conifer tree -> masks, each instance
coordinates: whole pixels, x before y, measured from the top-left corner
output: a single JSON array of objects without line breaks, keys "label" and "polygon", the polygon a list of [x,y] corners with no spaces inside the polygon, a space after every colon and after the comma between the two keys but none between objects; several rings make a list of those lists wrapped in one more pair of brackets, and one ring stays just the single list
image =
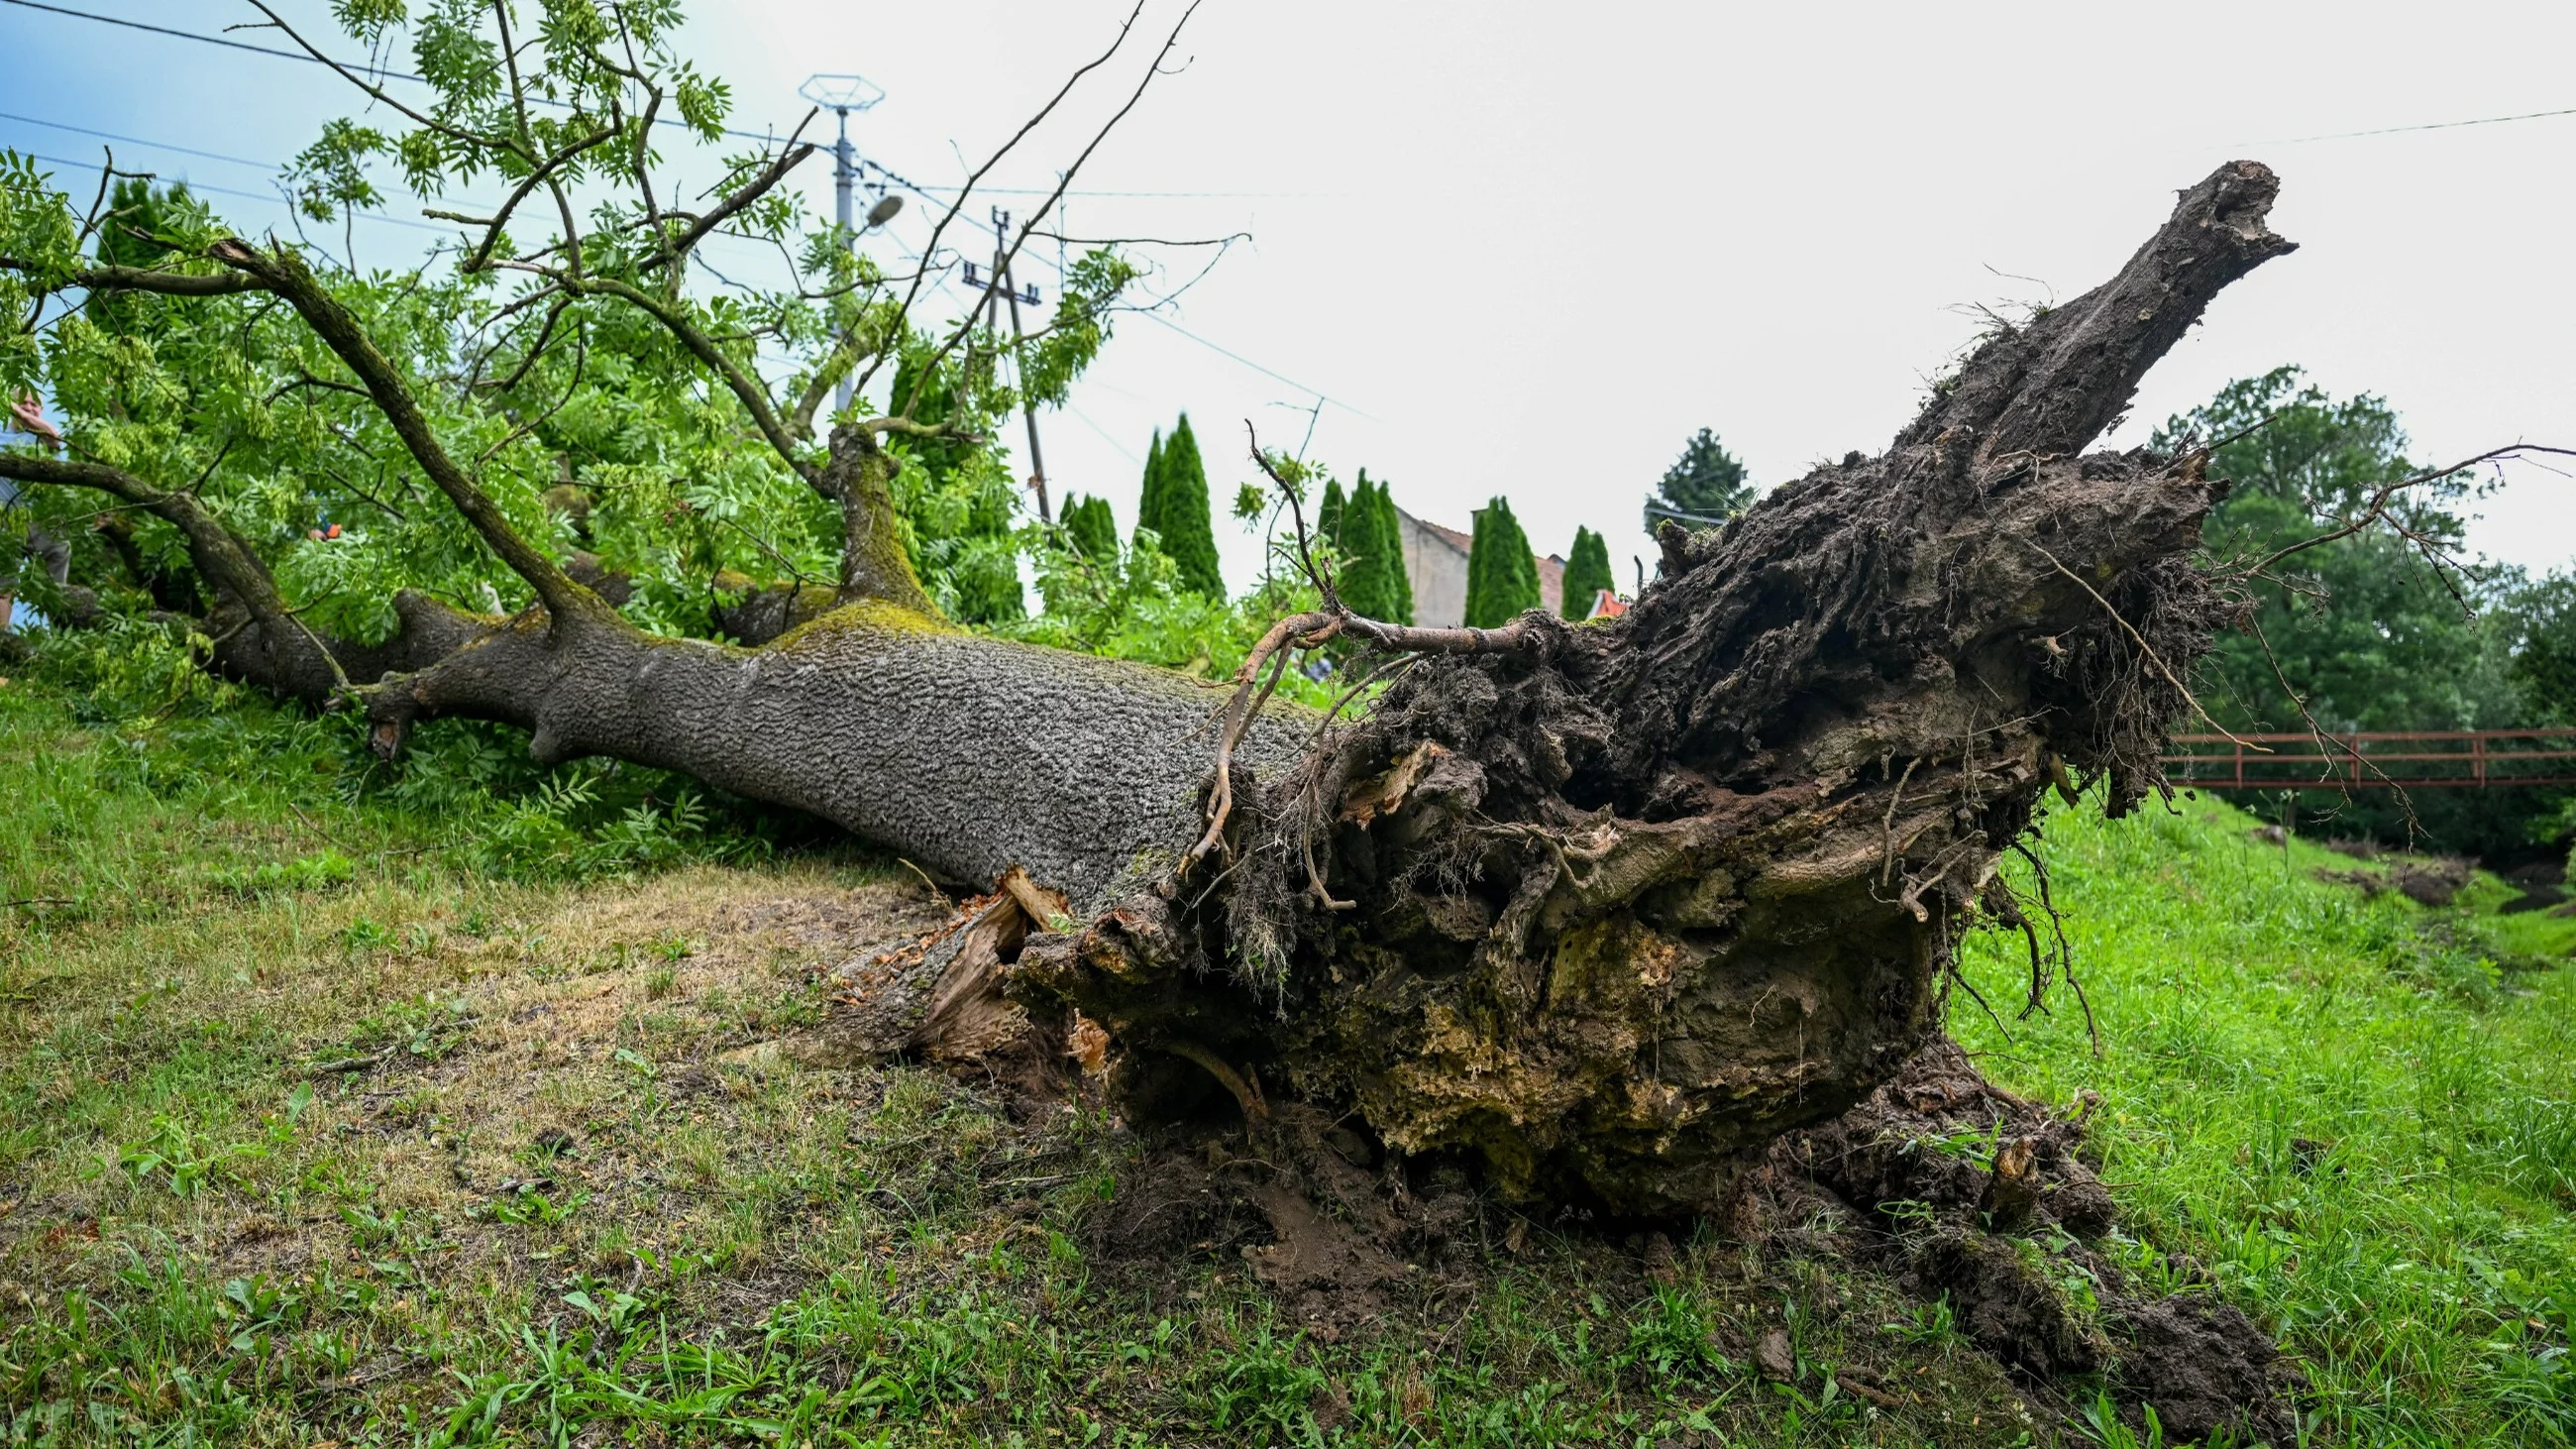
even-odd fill
[{"label": "conifer tree", "polygon": [[1615,580],[1604,537],[1585,527],[1579,527],[1563,574],[1562,616],[1571,620],[1581,620],[1589,617],[1599,593],[1607,591],[1615,592]]},{"label": "conifer tree", "polygon": [[1107,563],[1115,561],[1118,548],[1113,511],[1107,499],[1098,497],[1069,497],[1060,517],[1066,540],[1073,549],[1096,562]]},{"label": "conifer tree", "polygon": [[1374,486],[1373,510],[1379,521],[1378,525],[1388,563],[1392,608],[1380,618],[1409,625],[1415,622],[1415,604],[1414,593],[1404,560],[1405,531],[1387,484],[1380,480]]},{"label": "conifer tree", "polygon": [[1224,589],[1214,541],[1207,479],[1188,419],[1184,413],[1159,452],[1159,468],[1149,473],[1148,487],[1153,494],[1153,515],[1140,517],[1140,524],[1153,527],[1162,539],[1162,552],[1173,560],[1183,587],[1212,599],[1223,599]]},{"label": "conifer tree", "polygon": [[[1340,550],[1342,546],[1341,531],[1345,514],[1346,498],[1338,477],[1329,479],[1317,510],[1315,534],[1318,539]],[[1359,475],[1359,486],[1366,487],[1366,476],[1364,468]]]},{"label": "conifer tree", "polygon": [[1503,625],[1542,601],[1536,563],[1525,535],[1504,498],[1497,496],[1475,514],[1463,623],[1471,627],[1491,628]]},{"label": "conifer tree", "polygon": [[1156,429],[1143,468],[1137,515],[1137,529],[1154,529],[1159,531],[1162,493],[1161,483],[1163,450],[1162,434]]},{"label": "conifer tree", "polygon": [[1660,520],[1678,513],[1685,528],[1709,527],[1732,518],[1751,502],[1754,491],[1743,464],[1726,451],[1711,429],[1703,427],[1689,440],[1681,457],[1667,470],[1646,502],[1645,524],[1650,535]]},{"label": "conifer tree", "polygon": [[1345,602],[1358,614],[1386,622],[1411,623],[1412,615],[1409,583],[1402,567],[1401,534],[1383,487],[1363,480],[1342,513],[1342,546],[1344,566],[1339,589]]}]

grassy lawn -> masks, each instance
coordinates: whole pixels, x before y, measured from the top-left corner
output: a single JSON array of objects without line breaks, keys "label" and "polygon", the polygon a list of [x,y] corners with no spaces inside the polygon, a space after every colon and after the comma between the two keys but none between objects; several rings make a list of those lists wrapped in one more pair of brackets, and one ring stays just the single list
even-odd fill
[{"label": "grassy lawn", "polygon": [[[1942,1315],[1828,1261],[1677,1230],[1673,1246],[1485,1209],[1378,1322],[1304,1330],[1257,1283],[1240,1229],[1218,1221],[1144,1255],[1103,1233],[1139,1161],[1134,1137],[1078,1101],[1018,1114],[994,1085],[858,1057],[837,1046],[822,971],[936,916],[941,904],[900,864],[822,845],[718,864],[672,818],[461,809],[386,786],[357,799],[344,730],[242,710],[178,710],[146,729],[85,725],[71,695],[23,679],[0,686],[0,900],[0,1009],[0,1439],[9,1442],[1367,1444],[2021,1444],[2062,1437]],[[2085,1090],[2142,1258],[2204,1272],[2308,1363],[2321,1442],[2546,1442],[2576,1423],[2565,1367],[2576,1153],[2570,973],[2539,962],[2576,944],[2576,923],[2535,916],[2449,918],[2313,877],[2343,857],[2256,842],[2244,816],[2190,801],[2127,823],[2053,821],[2047,853],[2104,1040],[2096,1058],[2071,997],[2006,1035],[1961,998],[1957,1029],[1999,1081],[2062,1103]],[[2019,938],[1982,940],[1970,968],[1988,1001],[2018,1001]],[[1768,1384],[1749,1367],[1756,1339],[1789,1331],[1797,1377]],[[1834,1374],[1864,1369],[1899,1407],[1852,1398]]]},{"label": "grassy lawn", "polygon": [[[2299,840],[2270,843],[2246,815],[2202,799],[2114,824],[2070,813],[2049,825],[2046,857],[2102,1034],[2102,1055],[2090,1052],[2080,1011],[2061,998],[2050,1018],[2001,1023],[1961,1004],[1953,1027],[2000,1082],[2059,1103],[2096,1090],[2104,1173],[2139,1229],[2160,1250],[2193,1258],[2307,1364],[2332,1441],[2439,1445],[2563,1441],[2576,1429],[2576,1383],[2565,1355],[2576,1298],[2576,975],[2565,968],[2576,921],[2540,913],[2492,914],[2512,890],[2481,876],[2452,916],[2315,878],[2354,862]],[[1989,1002],[2018,1002],[2026,961],[2018,940],[1986,936],[1969,966]]]}]

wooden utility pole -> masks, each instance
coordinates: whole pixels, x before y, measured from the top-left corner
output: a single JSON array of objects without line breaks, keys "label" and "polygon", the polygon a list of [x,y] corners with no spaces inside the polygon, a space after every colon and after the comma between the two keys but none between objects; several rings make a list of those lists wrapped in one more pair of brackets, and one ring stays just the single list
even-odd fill
[{"label": "wooden utility pole", "polygon": [[[1037,509],[1043,522],[1053,522],[1033,397],[1029,395],[1020,304],[1024,299],[1034,306],[1039,299],[1035,283],[1022,290],[1015,284],[1009,266],[1008,228],[1012,216],[997,207],[990,214],[996,237],[991,276],[985,299],[987,329],[998,339],[999,311],[1006,300],[1014,338],[1014,364],[1018,370],[1030,457],[1030,475],[1026,485],[1035,492]],[[967,282],[972,286],[975,280],[971,262],[967,270]]]}]

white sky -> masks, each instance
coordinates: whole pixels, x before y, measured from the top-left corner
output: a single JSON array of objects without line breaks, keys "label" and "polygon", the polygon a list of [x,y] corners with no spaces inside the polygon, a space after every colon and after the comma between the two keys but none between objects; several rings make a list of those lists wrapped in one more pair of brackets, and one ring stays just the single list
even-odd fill
[{"label": "white sky", "polygon": [[[1055,489],[1106,494],[1129,526],[1147,435],[1186,407],[1207,453],[1220,508],[1239,477],[1244,418],[1269,442],[1295,444],[1320,388],[1311,452],[1347,475],[1364,464],[1412,511],[1460,527],[1489,494],[1507,494],[1540,551],[1563,552],[1578,522],[1605,531],[1625,582],[1643,494],[1697,426],[1712,426],[1766,484],[1849,449],[1877,450],[1975,326],[1969,304],[2072,297],[2110,274],[2191,182],[2239,155],[2268,161],[2286,183],[2272,224],[2304,248],[2241,281],[2150,379],[2122,444],[2234,377],[2296,361],[2329,390],[2386,394],[2430,463],[2519,439],[2576,445],[2576,270],[2566,259],[2576,116],[2319,141],[2334,133],[2576,107],[2576,7],[2518,4],[1657,6],[1209,1],[1189,24],[1168,74],[1081,174],[1078,190],[1201,194],[1077,198],[1076,235],[1251,235],[1170,314],[1181,326],[1291,380],[1268,377],[1144,318],[1129,318],[1066,412],[1042,419]],[[883,7],[801,0],[692,0],[694,57],[735,86],[738,126],[792,125],[807,72],[862,71],[889,97],[853,125],[861,152],[924,184],[954,183],[1112,34],[1125,6],[1093,0]],[[282,159],[353,101],[319,69],[0,5],[0,49],[22,61],[0,111],[245,157]],[[2512,470],[2471,537],[2488,554],[2542,569],[2576,560],[2576,483],[2535,467]],[[1138,48],[1112,64],[993,181],[1044,187],[1125,93],[1179,6],[1150,0]],[[254,16],[230,0],[62,0],[73,7],[200,31]],[[266,191],[247,167],[118,145],[119,156],[211,184]],[[97,156],[95,139],[0,118],[0,143],[68,159]],[[1229,579],[1249,577],[1258,546],[1220,525]],[[360,231],[361,254],[385,260],[426,234]],[[275,205],[216,197],[244,225],[279,225]],[[928,221],[917,197],[894,231],[918,246]],[[802,176],[818,208],[830,205],[821,157]]]}]

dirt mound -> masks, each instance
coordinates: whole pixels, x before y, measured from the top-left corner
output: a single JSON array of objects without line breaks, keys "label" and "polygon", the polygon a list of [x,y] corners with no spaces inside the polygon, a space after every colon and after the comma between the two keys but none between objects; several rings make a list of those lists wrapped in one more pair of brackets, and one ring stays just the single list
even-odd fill
[{"label": "dirt mound", "polygon": [[2128,1340],[2122,1363],[2125,1378],[2144,1402],[2153,1407],[2169,1439],[2177,1443],[2204,1439],[2224,1427],[2246,1425],[2265,1442],[2291,1443],[2295,1429],[2282,1394],[2283,1380],[2294,1378],[2269,1338],[2237,1309],[2204,1294],[2194,1293],[2133,1305],[2127,1315]]},{"label": "dirt mound", "polygon": [[1833,1122],[1778,1142],[1746,1190],[1762,1199],[1737,1210],[1739,1224],[1786,1220],[1821,1193],[1871,1229],[1836,1236],[1853,1257],[1894,1272],[1927,1300],[1946,1296],[1964,1333],[2041,1388],[2056,1375],[2108,1370],[2125,1408],[2151,1407],[2176,1442],[2196,1440],[2226,1426],[2270,1443],[2289,1443],[2294,1422],[2287,1398],[2299,1383],[2269,1338],[2235,1309],[2199,1289],[2166,1298],[2093,1245],[2117,1217],[2111,1197],[2082,1156],[2084,1102],[2074,1116],[2060,1116],[1985,1082],[1961,1049],[1944,1039],[1915,1055],[1893,1080]]},{"label": "dirt mound", "polygon": [[2371,896],[2393,890],[2420,905],[2435,909],[2448,907],[2473,876],[2474,864],[2464,859],[2449,857],[2391,858],[2386,869],[2316,870],[2316,878],[2327,883],[2352,886]]}]

